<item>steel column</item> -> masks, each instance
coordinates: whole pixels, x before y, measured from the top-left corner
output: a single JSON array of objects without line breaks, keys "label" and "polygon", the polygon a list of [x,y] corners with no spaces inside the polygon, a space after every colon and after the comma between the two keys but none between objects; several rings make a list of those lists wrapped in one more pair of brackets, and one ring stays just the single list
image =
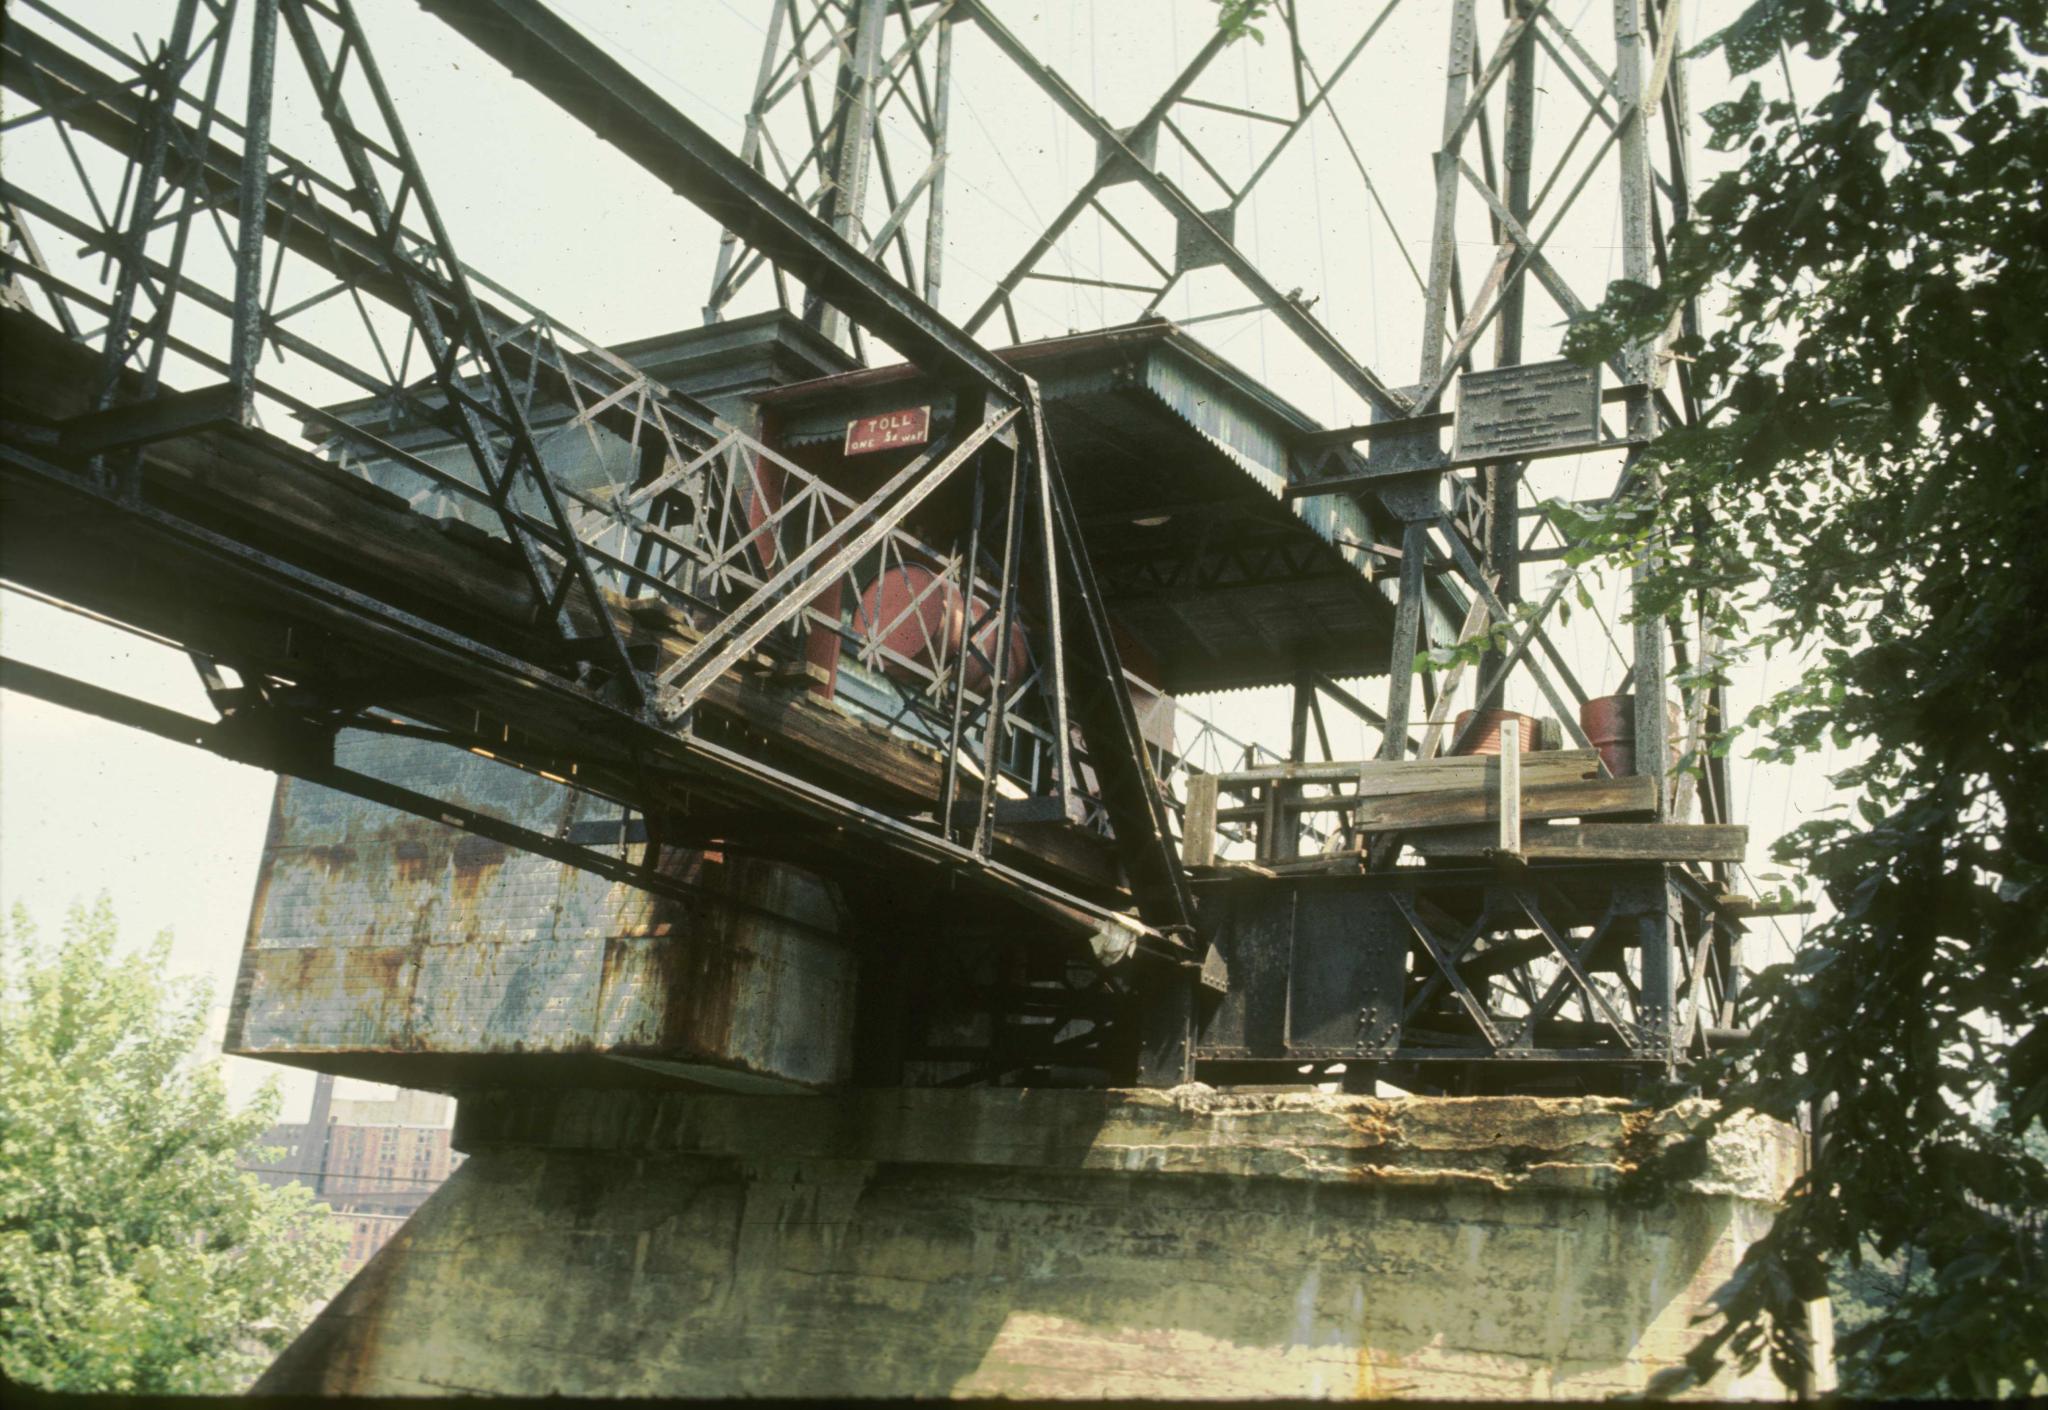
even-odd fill
[{"label": "steel column", "polygon": [[[1648,137],[1642,113],[1646,37],[1642,21],[1642,0],[1612,0],[1617,56],[1615,79],[1625,104],[1618,137],[1624,278],[1647,286],[1655,281],[1651,217],[1652,181]],[[1671,795],[1666,700],[1667,678],[1665,624],[1660,616],[1640,613],[1633,629],[1636,770],[1657,779],[1657,818],[1669,818]],[[1647,337],[1624,350],[1631,388],[1627,405],[1627,437],[1646,443],[1659,429],[1651,384],[1656,345]],[[1641,564],[1631,571],[1635,592],[1644,590],[1652,570]],[[1654,470],[1645,470],[1644,489],[1655,497],[1660,481]],[[1642,453],[1631,451],[1632,463]]]},{"label": "steel column", "polygon": [[930,185],[926,216],[926,241],[923,271],[923,298],[934,310],[939,309],[944,246],[945,191],[950,153],[948,142],[954,20],[947,15],[939,20],[936,35],[932,105],[932,161],[935,171]]},{"label": "steel column", "polygon": [[[857,247],[865,247],[864,226],[868,175],[876,130],[875,89],[887,0],[853,0],[854,31],[837,79],[831,129],[834,140],[830,180],[818,214],[842,239]],[[814,294],[805,307],[805,318],[829,340],[839,342],[841,315]]]},{"label": "steel column", "polygon": [[[1537,46],[1522,0],[1511,0],[1510,11],[1524,27],[1513,39],[1506,82],[1502,161],[1507,212],[1524,228],[1529,220],[1534,136],[1534,109]],[[1525,463],[1515,462],[1492,465],[1484,474],[1488,532],[1485,567],[1495,580],[1497,596],[1511,608],[1521,601],[1520,487]],[[1503,289],[1496,336],[1495,366],[1509,366],[1521,363],[1528,270],[1516,271]],[[1474,702],[1480,711],[1500,708],[1504,702],[1504,668],[1494,689]],[[1481,664],[1480,680],[1499,667],[1498,654],[1489,652]]]},{"label": "steel column", "polygon": [[[785,17],[785,7],[781,0],[771,0],[769,22],[751,103],[747,114],[739,156],[743,162],[760,169],[760,151],[764,132],[766,99],[776,68],[775,59]],[[723,229],[720,234],[718,251],[708,298],[702,311],[706,326],[720,322],[724,304],[731,292],[726,286],[739,253],[740,241],[731,229]]]},{"label": "steel column", "polygon": [[1406,757],[1415,667],[1427,585],[1425,571],[1429,545],[1427,520],[1404,523],[1397,607],[1388,661],[1389,678],[1385,724],[1379,758],[1398,762]]},{"label": "steel column", "polygon": [[[1463,132],[1476,45],[1475,0],[1452,0],[1442,143],[1434,158],[1436,195],[1425,302],[1419,381],[1426,388],[1439,381],[1445,361],[1446,324],[1456,251],[1455,224],[1458,185],[1457,148]],[[1414,410],[1425,415],[1436,406],[1418,404]]]},{"label": "steel column", "polygon": [[240,182],[232,343],[229,379],[234,390],[237,419],[246,424],[253,422],[256,370],[263,342],[261,293],[270,160],[270,124],[277,41],[278,0],[253,0],[248,88]]}]

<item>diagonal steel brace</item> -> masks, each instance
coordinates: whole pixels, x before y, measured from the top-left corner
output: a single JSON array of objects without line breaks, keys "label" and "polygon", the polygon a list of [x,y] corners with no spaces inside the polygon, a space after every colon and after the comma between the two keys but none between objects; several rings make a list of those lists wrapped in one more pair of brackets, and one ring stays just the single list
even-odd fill
[{"label": "diagonal steel brace", "polygon": [[[282,14],[309,77],[322,99],[322,112],[374,230],[384,265],[405,289],[411,312],[429,351],[437,382],[508,536],[518,551],[540,610],[564,641],[579,640],[569,603],[572,588],[582,597],[598,627],[598,644],[624,696],[636,707],[644,702],[645,689],[541,455],[499,349],[488,333],[481,310],[439,216],[350,0],[317,7],[321,15],[340,30],[343,42],[332,61],[303,0],[283,0]],[[362,76],[392,143],[387,151],[360,131],[341,93],[341,79],[351,59]],[[403,253],[401,216],[408,199],[417,204],[442,268],[437,274]],[[521,487],[536,492],[552,535],[539,534],[513,501]],[[401,173],[398,200],[389,199],[373,156]],[[456,369],[466,356],[480,364],[482,374],[477,393],[465,386]],[[549,555],[563,560],[558,574]]]},{"label": "diagonal steel brace", "polygon": [[931,452],[917,457],[801,552],[682,657],[660,673],[658,683],[668,688],[657,703],[657,712],[666,724],[681,720],[711,684],[866,555],[1019,413],[1008,407],[986,418],[935,460]]}]

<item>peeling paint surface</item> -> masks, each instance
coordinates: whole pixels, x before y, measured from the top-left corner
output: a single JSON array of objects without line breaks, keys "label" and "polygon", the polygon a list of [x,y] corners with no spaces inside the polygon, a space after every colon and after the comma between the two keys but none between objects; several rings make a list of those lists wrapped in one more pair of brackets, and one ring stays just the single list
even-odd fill
[{"label": "peeling paint surface", "polygon": [[[279,782],[229,1027],[229,1050],[250,1056],[591,1054],[697,1065],[824,1087],[847,1077],[856,961],[836,938],[839,908],[828,882],[789,865],[696,852],[665,852],[665,871],[705,890],[701,901],[662,898],[453,828],[288,778]],[[336,751],[339,763],[541,831],[563,836],[574,824],[612,817],[595,801],[542,777],[437,744],[345,733]]]}]

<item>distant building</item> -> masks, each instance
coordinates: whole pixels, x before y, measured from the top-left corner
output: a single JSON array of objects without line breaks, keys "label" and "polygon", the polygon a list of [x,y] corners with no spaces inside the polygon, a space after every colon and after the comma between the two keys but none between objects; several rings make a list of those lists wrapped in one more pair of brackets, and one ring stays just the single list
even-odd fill
[{"label": "distant building", "polygon": [[270,1127],[260,1143],[281,1153],[256,1165],[258,1176],[270,1185],[303,1184],[347,1227],[351,1236],[345,1266],[351,1275],[372,1257],[464,1158],[450,1147],[451,1101],[441,1094],[401,1090],[390,1099],[335,1099],[333,1076],[321,1074],[307,1121]]}]

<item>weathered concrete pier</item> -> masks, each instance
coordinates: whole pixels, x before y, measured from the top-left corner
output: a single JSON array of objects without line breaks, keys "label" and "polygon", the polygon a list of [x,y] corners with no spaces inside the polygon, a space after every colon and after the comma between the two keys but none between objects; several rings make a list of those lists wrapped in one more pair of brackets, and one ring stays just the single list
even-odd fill
[{"label": "weathered concrete pier", "polygon": [[[1687,1129],[1698,1109],[1649,1112],[1612,1099],[1377,1099],[1326,1094],[1223,1094],[1196,1086],[1164,1091],[894,1090],[821,1097],[708,1096],[625,1091],[498,1094],[464,1102],[456,1136],[470,1160],[268,1373],[259,1390],[331,1394],[818,1396],[1594,1398],[1639,1391],[1692,1344],[1689,1323],[1764,1225],[1801,1159],[1797,1134],[1761,1124],[1716,1137],[1696,1178],[1647,1198],[1626,1188],[1640,1161]],[[1709,1388],[1724,1397],[1778,1393],[1764,1373]]]}]

